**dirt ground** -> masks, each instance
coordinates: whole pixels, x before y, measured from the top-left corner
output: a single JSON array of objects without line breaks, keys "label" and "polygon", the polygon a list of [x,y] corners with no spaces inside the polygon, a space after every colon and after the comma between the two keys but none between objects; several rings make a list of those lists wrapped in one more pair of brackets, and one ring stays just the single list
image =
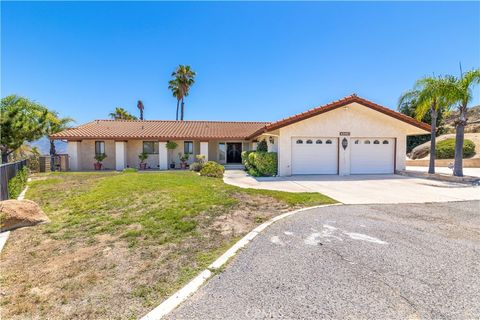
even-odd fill
[{"label": "dirt ground", "polygon": [[[43,225],[32,228],[19,229],[12,233],[1,259],[1,319],[135,319],[146,313],[166,297],[177,289],[240,237],[272,216],[293,209],[287,204],[266,196],[237,193],[233,195],[239,202],[221,215],[204,213],[196,216],[199,236],[192,236],[179,242],[135,247],[131,248],[129,242],[121,237],[104,234],[96,236],[92,239],[71,239],[67,237],[56,237],[46,232]],[[142,226],[130,225],[132,231]]]}]

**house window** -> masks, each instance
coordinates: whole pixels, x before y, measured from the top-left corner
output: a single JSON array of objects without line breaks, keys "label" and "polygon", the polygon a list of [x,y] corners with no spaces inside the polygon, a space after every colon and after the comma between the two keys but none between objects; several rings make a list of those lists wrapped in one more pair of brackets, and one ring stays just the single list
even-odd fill
[{"label": "house window", "polygon": [[95,153],[96,155],[105,154],[105,142],[103,141],[95,141]]},{"label": "house window", "polygon": [[193,141],[185,141],[184,144],[184,154],[193,154]]},{"label": "house window", "polygon": [[380,144],[379,140],[376,140],[372,143],[375,144]]},{"label": "house window", "polygon": [[300,139],[295,142],[298,144],[303,144],[303,140]]},{"label": "house window", "polygon": [[225,163],[226,161],[226,143],[222,142],[218,144],[218,158],[220,163]]},{"label": "house window", "polygon": [[308,140],[307,139],[306,144],[311,144],[314,142],[312,140]]},{"label": "house window", "polygon": [[322,140],[316,140],[316,144],[322,144],[323,143]]},{"label": "house window", "polygon": [[332,141],[331,140],[327,140],[326,143],[327,144],[332,144]]},{"label": "house window", "polygon": [[143,152],[149,154],[158,154],[158,142],[150,141],[143,141]]},{"label": "house window", "polygon": [[381,143],[385,144],[389,144],[389,141],[385,140]]},{"label": "house window", "polygon": [[364,144],[370,144],[370,140],[366,140],[365,139]]}]

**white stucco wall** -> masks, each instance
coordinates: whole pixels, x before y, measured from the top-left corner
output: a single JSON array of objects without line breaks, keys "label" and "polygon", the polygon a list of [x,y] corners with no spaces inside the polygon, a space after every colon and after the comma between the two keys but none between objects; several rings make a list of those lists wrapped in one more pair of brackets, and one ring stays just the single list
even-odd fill
[{"label": "white stucco wall", "polygon": [[[279,159],[279,175],[284,176],[291,175],[291,145],[292,137],[335,137],[339,138],[340,147],[339,156],[339,175],[350,175],[350,145],[355,137],[375,137],[396,138],[396,170],[400,170],[405,169],[406,139],[406,135],[419,134],[424,134],[427,132],[374,110],[356,103],[352,103],[346,108],[342,107],[296,123],[279,129],[278,147]],[[340,132],[350,132],[350,136],[345,137],[348,142],[348,146],[345,151],[341,146],[341,142],[344,137],[340,137]]]}]

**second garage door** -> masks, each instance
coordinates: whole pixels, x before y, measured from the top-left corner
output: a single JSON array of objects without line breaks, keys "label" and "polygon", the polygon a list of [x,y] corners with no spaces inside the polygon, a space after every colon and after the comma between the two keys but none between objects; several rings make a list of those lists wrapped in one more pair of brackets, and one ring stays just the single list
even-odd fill
[{"label": "second garage door", "polygon": [[292,174],[338,174],[338,138],[311,137],[301,138],[292,138]]},{"label": "second garage door", "polygon": [[389,174],[394,173],[395,139],[387,138],[351,138],[352,144],[350,159],[350,170],[351,174]]}]

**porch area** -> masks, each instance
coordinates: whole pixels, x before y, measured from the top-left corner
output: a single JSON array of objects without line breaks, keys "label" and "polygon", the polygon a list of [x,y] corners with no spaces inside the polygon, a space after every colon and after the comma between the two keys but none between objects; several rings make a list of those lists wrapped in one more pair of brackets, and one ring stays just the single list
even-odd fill
[{"label": "porch area", "polygon": [[[205,155],[205,161],[214,161],[219,163],[225,165],[227,169],[242,169],[241,152],[256,149],[256,142],[241,140],[232,141],[216,140],[203,141],[193,140],[173,140],[169,141],[145,140],[128,140],[124,141],[112,140],[95,140],[68,141],[67,151],[69,158],[69,169],[72,171],[90,171],[95,169],[94,164],[96,155],[105,154],[106,156],[102,163],[102,170],[116,170],[120,171],[126,168],[140,168],[140,162],[139,155],[144,152],[148,157],[144,161],[147,170],[157,170],[180,169],[187,167],[196,160],[196,155]],[[175,148],[167,148],[167,145],[171,147]]]}]

